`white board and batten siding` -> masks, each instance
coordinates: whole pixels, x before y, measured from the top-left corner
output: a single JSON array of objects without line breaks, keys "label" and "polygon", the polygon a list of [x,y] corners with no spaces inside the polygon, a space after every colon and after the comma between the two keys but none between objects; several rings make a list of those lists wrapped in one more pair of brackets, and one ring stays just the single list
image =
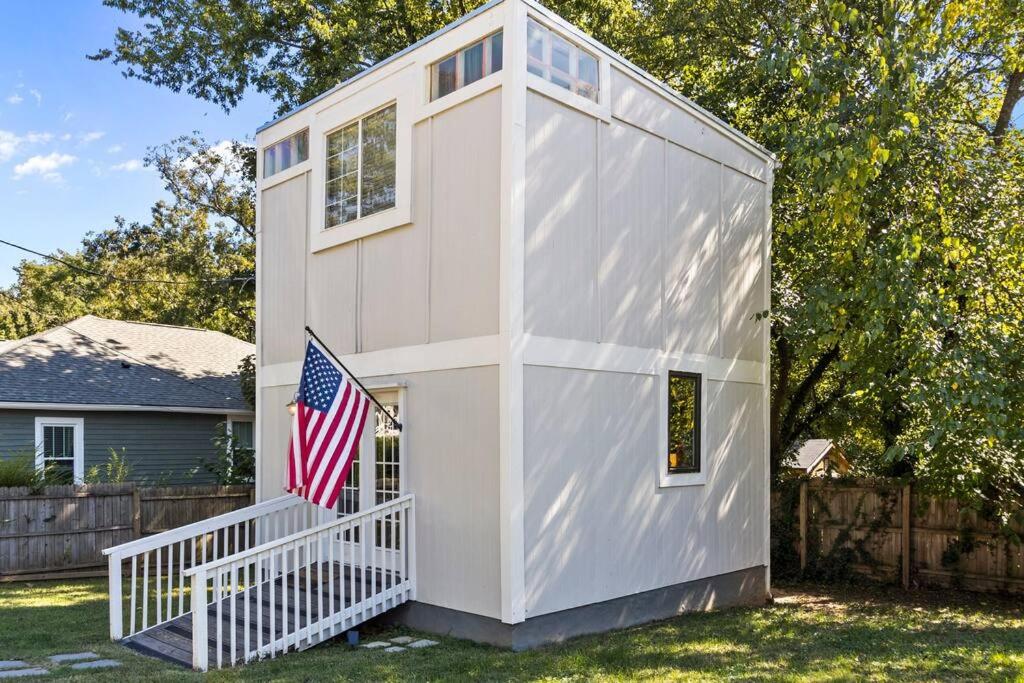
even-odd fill
[{"label": "white board and batten siding", "polygon": [[[694,114],[612,64],[607,118],[533,90],[527,94],[525,269],[525,331],[528,336],[524,388],[525,614],[527,618],[685,582],[767,564],[766,324],[753,316],[767,309],[768,162],[697,119]],[[666,401],[665,373],[670,369],[702,371],[708,379],[704,430],[706,483],[692,486],[659,486],[658,459],[666,456],[658,404]]]},{"label": "white board and batten siding", "polygon": [[[311,159],[258,183],[258,481],[261,500],[280,493],[290,421],[286,409],[298,378],[307,323],[372,387],[399,388],[404,398],[403,487],[417,496],[418,601],[517,623],[525,618],[766,563],[767,332],[750,316],[767,308],[768,211],[772,166],[771,155],[660,87],[532,1],[493,2],[463,22],[260,130],[260,148],[308,127]],[[384,229],[362,229],[358,219],[342,232],[322,231],[323,136],[346,120],[337,112],[375,107],[397,101],[398,155],[398,221]],[[660,413],[665,371],[682,365],[706,371],[706,483],[698,486],[663,487],[656,477],[664,430]],[[601,58],[601,97],[583,106],[525,72],[525,33],[528,14],[585,45]],[[504,69],[432,103],[425,82],[429,64],[501,28],[504,32]]]},{"label": "white board and batten siding", "polygon": [[[259,497],[264,500],[281,494],[290,419],[285,407],[296,390],[307,324],[371,387],[399,387],[404,394],[403,487],[417,494],[417,598],[426,603],[495,618],[501,618],[498,469],[498,311],[501,88],[498,82],[453,106],[427,111],[416,106],[399,115],[398,126],[410,126],[410,219],[384,230],[325,247],[310,242],[311,223],[322,220],[312,164],[324,164],[310,144],[310,161],[260,182],[259,242]],[[312,136],[318,129],[316,117],[353,96],[343,90],[260,132],[259,145],[267,145],[308,125]],[[383,93],[382,105],[407,83],[411,65],[398,62],[369,79],[365,89]],[[494,17],[481,17],[481,26],[493,26]],[[413,54],[408,57],[418,65],[426,58]]]}]

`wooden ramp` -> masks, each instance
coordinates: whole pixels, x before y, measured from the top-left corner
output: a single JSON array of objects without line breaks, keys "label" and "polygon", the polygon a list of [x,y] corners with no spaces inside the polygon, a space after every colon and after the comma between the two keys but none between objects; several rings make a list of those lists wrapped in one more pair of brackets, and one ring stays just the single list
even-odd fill
[{"label": "wooden ramp", "polygon": [[[360,603],[376,603],[367,599],[398,586],[403,578],[394,572],[368,571],[335,563],[332,572],[325,562],[312,568],[278,578],[272,583],[264,580],[258,590],[255,585],[220,600],[220,616],[218,620],[218,600],[211,600],[207,610],[208,656],[211,665],[243,663],[247,635],[250,649],[262,645],[270,655],[270,643],[276,643],[275,654],[282,654],[286,651],[304,650],[339,634],[341,629],[324,628],[321,632],[316,625],[321,619],[342,612],[346,609]],[[121,642],[126,646],[141,653],[192,668],[193,662],[193,615],[189,613],[138,633]],[[395,605],[383,604],[365,610],[365,618],[349,620],[360,623]],[[301,630],[311,623],[314,631],[305,635]],[[334,603],[330,604],[330,584],[332,576]],[[222,651],[217,652],[218,633]],[[248,613],[248,635],[244,632]],[[232,601],[234,601],[234,617],[232,621]]]}]

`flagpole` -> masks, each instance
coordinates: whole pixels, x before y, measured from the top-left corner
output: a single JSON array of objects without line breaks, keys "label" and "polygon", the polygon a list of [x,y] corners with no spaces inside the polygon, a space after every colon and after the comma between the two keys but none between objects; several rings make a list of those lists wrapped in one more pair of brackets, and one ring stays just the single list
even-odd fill
[{"label": "flagpole", "polygon": [[307,324],[304,329],[348,374],[348,375],[362,390],[380,409],[398,431],[402,431],[403,425],[394,418],[391,414],[362,383],[344,364],[340,359],[312,329]]}]

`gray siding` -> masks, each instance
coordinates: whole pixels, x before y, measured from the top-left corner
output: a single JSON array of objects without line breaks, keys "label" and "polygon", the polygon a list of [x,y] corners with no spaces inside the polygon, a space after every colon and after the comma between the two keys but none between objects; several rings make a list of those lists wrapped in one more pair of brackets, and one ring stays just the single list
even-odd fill
[{"label": "gray siding", "polygon": [[762,386],[709,381],[706,466],[709,482],[702,486],[659,488],[657,484],[657,420],[658,380],[650,376],[527,366],[525,400],[525,517],[527,616],[534,616],[763,564],[765,531],[765,472]]},{"label": "gray siding", "polygon": [[176,413],[116,412],[74,412],[3,410],[0,414],[0,458],[22,453],[32,454],[35,450],[35,417],[84,417],[85,472],[94,465],[102,467],[109,460],[111,448],[124,453],[132,468],[131,480],[153,484],[166,483],[211,483],[215,479],[200,465],[200,461],[212,458],[216,452],[211,440],[215,436],[217,425],[225,420],[223,416]]}]

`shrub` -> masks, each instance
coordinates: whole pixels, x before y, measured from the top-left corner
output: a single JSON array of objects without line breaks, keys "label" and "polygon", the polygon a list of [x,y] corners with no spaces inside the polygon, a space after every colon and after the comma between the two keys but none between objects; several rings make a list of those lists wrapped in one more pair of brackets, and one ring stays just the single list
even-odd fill
[{"label": "shrub", "polygon": [[131,480],[132,468],[126,457],[124,448],[122,448],[120,454],[110,447],[108,460],[102,465],[92,465],[85,475],[85,483],[123,483]]},{"label": "shrub", "polygon": [[212,441],[216,449],[216,454],[212,460],[202,460],[202,467],[214,475],[220,485],[252,484],[255,480],[255,460],[254,449],[239,446],[227,432],[226,425],[222,422],[218,427],[217,433]]}]

